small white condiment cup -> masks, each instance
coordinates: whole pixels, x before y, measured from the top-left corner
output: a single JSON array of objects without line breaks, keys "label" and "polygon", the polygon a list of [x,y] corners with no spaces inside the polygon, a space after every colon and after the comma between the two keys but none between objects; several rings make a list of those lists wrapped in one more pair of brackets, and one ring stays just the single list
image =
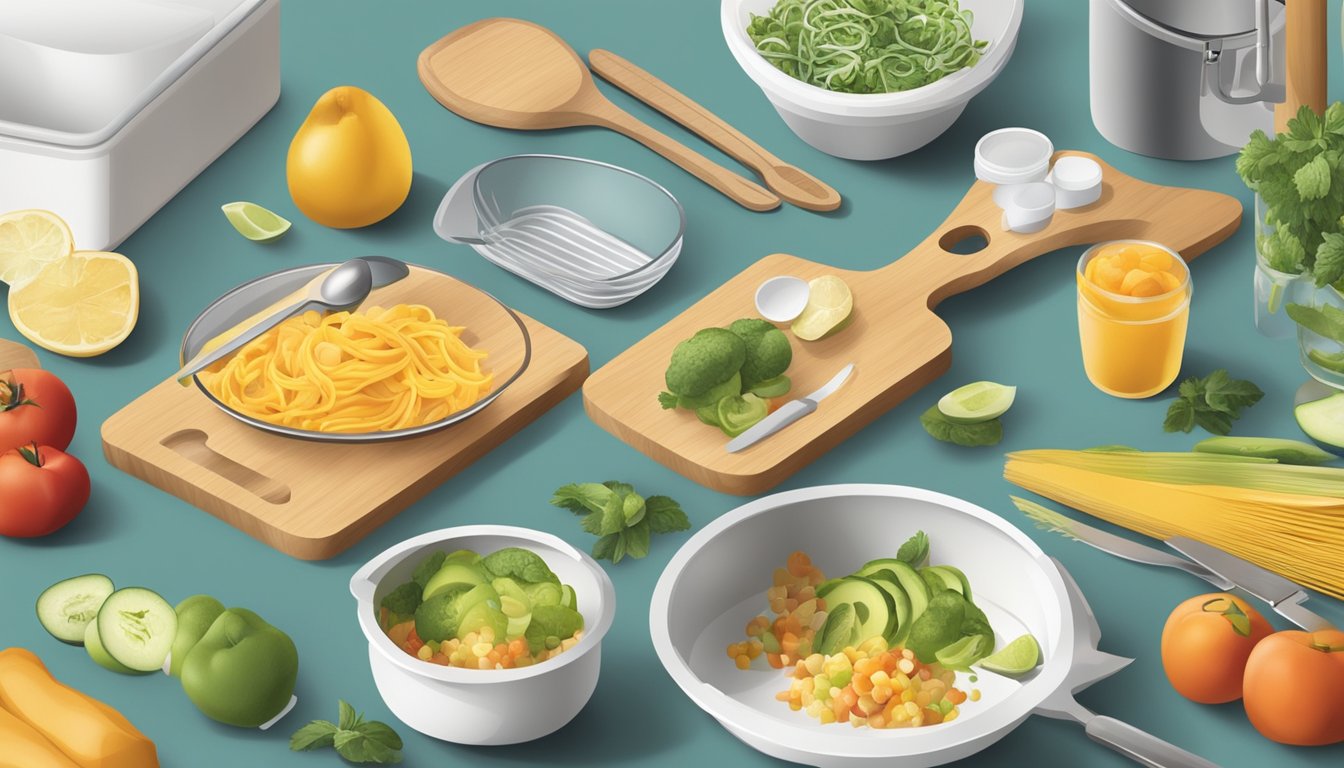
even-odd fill
[{"label": "small white condiment cup", "polygon": [[809,286],[807,282],[799,278],[791,276],[777,276],[762,283],[758,288],[755,295],[755,303],[758,313],[765,319],[774,323],[788,323],[800,316],[806,307],[809,293]]},{"label": "small white condiment cup", "polygon": [[1053,144],[1047,136],[1035,130],[1014,127],[996,130],[985,135],[977,142],[974,152],[974,168],[976,177],[986,182],[1001,185],[1019,184],[1043,181],[1050,171],[1050,161],[1054,151]]},{"label": "small white condiment cup", "polygon": [[1023,184],[1004,185],[995,189],[993,195],[994,200],[1003,210],[1003,226],[1005,230],[1026,234],[1037,232],[1045,228],[1051,220],[1055,209],[1055,188],[1049,183],[1040,181]]},{"label": "small white condiment cup", "polygon": [[1102,168],[1097,162],[1089,158],[1077,156],[1065,156],[1056,161],[1051,172],[1049,179],[1056,189],[1055,207],[1060,210],[1068,210],[1092,204],[1099,199],[1102,191]]}]

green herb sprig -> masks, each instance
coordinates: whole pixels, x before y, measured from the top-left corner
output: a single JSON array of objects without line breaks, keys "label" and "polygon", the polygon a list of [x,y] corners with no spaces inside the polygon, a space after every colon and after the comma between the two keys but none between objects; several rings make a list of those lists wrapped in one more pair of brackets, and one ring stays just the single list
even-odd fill
[{"label": "green herb sprig", "polygon": [[352,763],[397,764],[402,761],[403,739],[389,726],[379,721],[367,721],[342,699],[339,703],[339,716],[337,724],[323,720],[315,720],[299,729],[290,739],[290,748],[294,751],[308,751],[333,747],[343,759]]},{"label": "green herb sprig", "polygon": [[966,447],[990,446],[1000,443],[1004,434],[1001,420],[997,418],[982,422],[969,424],[953,422],[943,415],[936,403],[923,413],[920,418],[921,424],[927,433],[938,440]]},{"label": "green herb sprig", "polygon": [[1192,377],[1181,382],[1178,389],[1178,398],[1169,406],[1163,426],[1164,431],[1189,433],[1196,425],[1214,434],[1225,435],[1230,434],[1232,422],[1239,418],[1243,410],[1256,404],[1265,395],[1261,389],[1249,381],[1232,379],[1225,369],[1218,369],[1204,378]]},{"label": "green herb sprig", "polygon": [[633,485],[615,481],[601,483],[578,483],[562,486],[554,492],[551,504],[583,516],[581,524],[585,531],[599,537],[592,550],[592,556],[597,559],[606,559],[615,564],[627,556],[638,559],[648,555],[651,535],[690,529],[690,521],[678,503],[667,496],[652,496],[645,498],[636,493]]}]

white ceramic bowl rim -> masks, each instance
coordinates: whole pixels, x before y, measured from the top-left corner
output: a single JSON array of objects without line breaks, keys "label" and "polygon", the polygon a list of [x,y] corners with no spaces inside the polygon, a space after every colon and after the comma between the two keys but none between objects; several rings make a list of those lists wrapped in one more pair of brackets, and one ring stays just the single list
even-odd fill
[{"label": "white ceramic bowl rim", "polygon": [[[413,675],[454,684],[489,684],[520,681],[546,674],[574,662],[587,653],[596,651],[613,622],[615,609],[615,592],[613,583],[603,568],[590,556],[554,535],[522,527],[497,525],[471,525],[436,530],[408,539],[385,550],[360,568],[350,580],[350,591],[356,599],[359,625],[370,645],[394,664]],[[584,628],[583,636],[574,648],[546,661],[519,669],[497,670],[473,670],[450,667],[423,661],[398,648],[378,626],[373,598],[380,580],[394,567],[409,558],[417,556],[426,548],[458,539],[483,536],[511,538],[546,545],[577,561],[591,572],[599,587],[599,621]]]},{"label": "white ceramic bowl rim", "polygon": [[[927,755],[971,741],[1002,738],[1066,681],[1074,654],[1073,611],[1068,592],[1057,566],[1032,540],[1001,517],[961,499],[914,487],[878,484],[844,484],[797,489],[764,497],[729,511],[694,534],[672,558],[655,587],[650,608],[650,633],[658,658],[679,687],[704,710],[726,725],[799,754],[873,758]],[[793,727],[740,702],[698,678],[671,642],[668,620],[672,592],[683,570],[695,554],[721,533],[752,518],[788,504],[847,496],[876,496],[923,501],[950,508],[988,524],[1005,535],[1035,559],[1051,587],[1060,612],[1060,635],[1039,673],[1006,698],[989,704],[989,709],[963,721],[956,732],[939,728],[882,730],[842,728],[824,732],[805,727]],[[947,734],[956,734],[957,741],[947,741]]]},{"label": "white ceramic bowl rim", "polygon": [[1000,3],[1012,3],[1011,16],[1001,39],[991,39],[981,57],[972,67],[957,71],[931,84],[907,91],[883,94],[856,94],[835,92],[797,80],[777,68],[760,55],[751,41],[741,20],[743,5],[754,0],[721,0],[721,23],[728,48],[748,76],[770,96],[821,114],[876,117],[923,113],[966,102],[991,82],[1006,64],[1013,46],[1002,43],[1016,38],[1023,14],[1024,0],[991,0]]}]

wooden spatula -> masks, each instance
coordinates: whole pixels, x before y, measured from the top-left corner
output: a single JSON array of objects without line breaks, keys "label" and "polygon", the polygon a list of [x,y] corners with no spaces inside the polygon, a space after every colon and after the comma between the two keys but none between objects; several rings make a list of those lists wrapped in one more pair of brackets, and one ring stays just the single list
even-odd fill
[{"label": "wooden spatula", "polygon": [[564,41],[548,29],[527,21],[493,17],[465,26],[434,43],[421,53],[417,64],[420,79],[431,95],[448,109],[468,119],[502,128],[536,130],[578,126],[598,126],[617,131],[647,146],[748,209],[762,212],[780,206],[780,197],[650,127],[613,104],[597,88],[586,66]]},{"label": "wooden spatula", "polygon": [[713,113],[658,78],[617,54],[597,48],[589,53],[589,64],[593,72],[677,122],[760,175],[768,188],[790,203],[809,210],[830,211],[839,207],[842,201],[838,192],[805,171],[780,159]]},{"label": "wooden spatula", "polygon": [[[990,185],[978,181],[940,227],[906,255],[878,270],[863,272],[840,269],[782,253],[758,261],[594,373],[584,385],[585,409],[596,423],[659,462],[708,487],[727,493],[756,494],[770,489],[939,376],[950,366],[952,332],[932,310],[942,299],[973,288],[1036,256],[1068,246],[1125,238],[1159,241],[1191,259],[1229,236],[1239,226],[1243,209],[1234,197],[1209,191],[1156,186],[1127,176],[1091,155],[1069,152],[1098,160],[1104,172],[1102,196],[1094,205],[1058,212],[1046,229],[1030,235],[1004,231]],[[829,274],[840,276],[852,288],[855,308],[848,329],[816,342],[793,341],[792,397],[814,391],[846,363],[855,363],[854,377],[810,415],[768,439],[736,454],[726,451],[727,438],[718,430],[700,423],[691,411],[661,409],[657,398],[673,348],[701,329],[755,316],[753,294],[767,278],[788,274],[807,280]],[[1060,260],[1051,279],[1073,284],[1073,264]],[[1078,365],[1078,349],[1060,349],[1060,365]],[[965,255],[965,242],[975,236],[987,241],[982,249]],[[1065,325],[1076,322],[1071,312],[1054,320]],[[903,446],[900,450],[922,450],[922,445]]]}]

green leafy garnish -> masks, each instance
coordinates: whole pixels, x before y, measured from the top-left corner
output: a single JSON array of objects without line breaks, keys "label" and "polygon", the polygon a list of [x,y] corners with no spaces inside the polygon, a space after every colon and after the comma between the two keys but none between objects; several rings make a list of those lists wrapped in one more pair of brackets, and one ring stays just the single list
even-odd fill
[{"label": "green leafy garnish", "polygon": [[920,418],[921,423],[927,433],[938,440],[968,447],[988,446],[997,444],[1001,441],[1003,433],[1001,420],[997,418],[982,422],[971,424],[957,423],[946,418],[935,404],[923,413]]},{"label": "green leafy garnish", "polygon": [[550,569],[542,558],[529,550],[517,547],[507,547],[499,550],[483,558],[480,564],[495,578],[510,578],[518,582],[529,584],[547,582],[561,584],[560,580]]},{"label": "green leafy garnish", "polygon": [[401,616],[412,615],[420,604],[423,592],[423,586],[413,581],[400,585],[381,599],[380,606],[393,614]]},{"label": "green leafy garnish", "polygon": [[1227,435],[1231,430],[1232,422],[1240,417],[1242,410],[1256,404],[1263,396],[1263,391],[1249,381],[1232,379],[1225,369],[1219,369],[1204,378],[1192,377],[1182,381],[1178,388],[1178,397],[1169,407],[1163,426],[1165,432],[1190,432],[1196,425],[1216,435]]},{"label": "green leafy garnish", "polygon": [[1323,119],[1305,105],[1288,124],[1288,130],[1272,138],[1260,130],[1254,132],[1236,160],[1236,168],[1247,187],[1258,193],[1266,207],[1263,223],[1273,230],[1271,234],[1258,236],[1256,247],[1270,268],[1283,273],[1313,273],[1317,286],[1333,285],[1344,277],[1344,104],[1331,104]]},{"label": "green leafy garnish", "polygon": [[312,721],[293,734],[290,741],[290,748],[294,751],[308,751],[317,749],[334,748],[343,759],[352,763],[395,764],[402,762],[403,739],[389,726],[379,721],[367,721],[342,699],[339,703],[339,717],[337,723],[321,720]]},{"label": "green leafy garnish", "polygon": [[901,545],[897,552],[896,558],[916,567],[922,566],[927,561],[929,554],[929,539],[922,530],[917,532]]},{"label": "green leafy garnish", "polygon": [[565,485],[555,491],[550,503],[582,516],[581,524],[584,530],[599,538],[592,550],[592,557],[618,563],[625,557],[642,558],[648,554],[652,534],[687,530],[690,526],[690,521],[678,503],[667,496],[652,496],[645,498],[636,493],[632,485],[613,481],[602,483],[580,483]]},{"label": "green leafy garnish", "polygon": [[1324,305],[1317,307],[1291,303],[1286,306],[1286,313],[1298,324],[1310,331],[1326,338],[1344,344],[1344,311],[1331,305]]},{"label": "green leafy garnish", "polygon": [[761,56],[783,72],[806,83],[834,91],[853,93],[886,93],[909,90],[926,85],[975,64],[988,43],[972,38],[972,12],[960,9],[956,0],[778,0],[767,16],[752,15],[747,32]]}]

